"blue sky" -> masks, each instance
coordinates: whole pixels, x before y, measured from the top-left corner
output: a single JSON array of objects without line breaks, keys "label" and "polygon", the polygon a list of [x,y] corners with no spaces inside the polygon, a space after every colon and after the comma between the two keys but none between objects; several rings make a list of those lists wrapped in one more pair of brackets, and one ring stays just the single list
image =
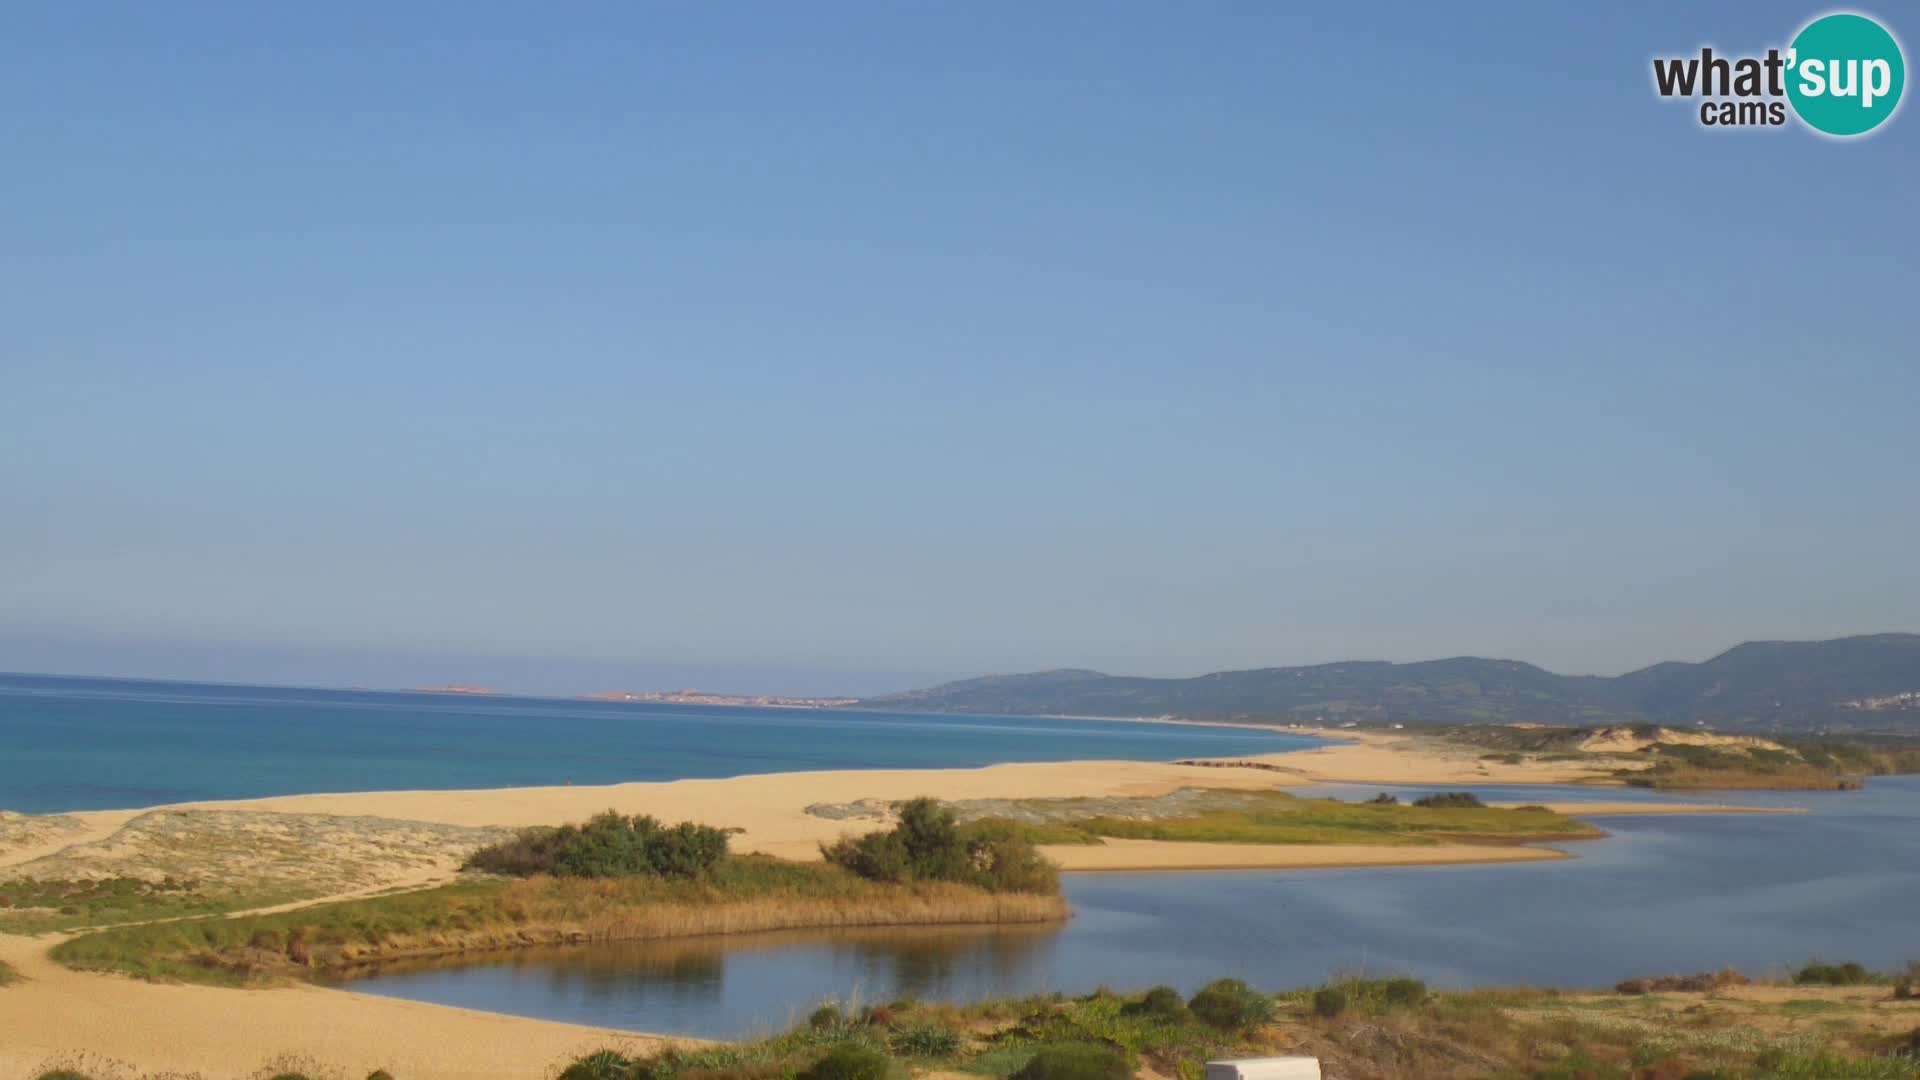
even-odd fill
[{"label": "blue sky", "polygon": [[458,680],[553,692],[690,683],[728,689],[866,692],[960,674],[1071,665],[1156,675],[1362,657],[1511,656],[1582,673],[1709,655],[1740,640],[1920,628],[1918,125],[1910,107],[1874,137],[1842,144],[1800,130],[1714,133],[1650,90],[1649,57],[1780,45],[1820,7],[1745,2],[1678,5],[937,4],[271,5],[11,4],[0,20],[0,669],[393,685]]}]

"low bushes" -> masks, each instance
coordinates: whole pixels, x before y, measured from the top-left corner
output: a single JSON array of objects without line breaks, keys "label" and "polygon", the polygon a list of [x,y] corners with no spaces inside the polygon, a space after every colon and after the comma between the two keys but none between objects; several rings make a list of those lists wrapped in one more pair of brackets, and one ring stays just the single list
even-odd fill
[{"label": "low bushes", "polygon": [[1188,1002],[1188,1010],[1202,1022],[1218,1030],[1230,1032],[1244,1031],[1257,1026],[1270,1018],[1274,1010],[1274,1000],[1269,996],[1255,991],[1239,979],[1220,979],[1206,985]]},{"label": "low bushes", "polygon": [[1311,1002],[1314,1013],[1324,1018],[1338,1017],[1350,1011],[1376,1016],[1394,1009],[1420,1006],[1427,1002],[1430,993],[1422,980],[1404,977],[1381,979],[1347,978],[1328,984],[1313,992]]},{"label": "low bushes", "polygon": [[1481,809],[1486,806],[1478,796],[1470,792],[1450,792],[1430,795],[1414,800],[1413,806],[1430,809]]},{"label": "low bushes", "polygon": [[728,838],[724,830],[687,821],[668,828],[649,815],[626,816],[610,810],[582,824],[524,829],[513,839],[477,850],[465,863],[465,868],[522,877],[540,874],[586,878],[608,878],[654,876],[688,879],[707,874],[727,856]]},{"label": "low bushes", "polygon": [[916,798],[899,806],[899,822],[892,830],[844,838],[820,848],[825,859],[869,880],[888,882],[939,881],[963,883],[995,892],[1058,893],[1058,871],[1042,857],[1023,831],[1011,822],[993,821],[960,826],[953,812],[931,798]]},{"label": "low bushes", "polygon": [[1186,1020],[1191,1014],[1187,1005],[1176,990],[1167,986],[1157,986],[1146,992],[1140,1000],[1124,1003],[1121,1008],[1122,1015],[1144,1017],[1168,1023],[1177,1023]]},{"label": "low bushes", "polygon": [[1751,980],[1732,967],[1715,972],[1707,972],[1682,976],[1666,976],[1625,980],[1615,985],[1616,992],[1628,995],[1639,995],[1662,992],[1710,992],[1733,986],[1747,985]]},{"label": "low bushes", "polygon": [[951,1056],[960,1049],[962,1040],[958,1032],[951,1028],[937,1023],[915,1023],[894,1031],[888,1041],[889,1049],[896,1054],[912,1057],[934,1058]]},{"label": "low bushes", "polygon": [[1794,973],[1792,978],[1795,985],[1813,985],[1844,986],[1863,985],[1877,981],[1876,976],[1861,964],[1853,962],[1831,965],[1816,961],[1806,965]]},{"label": "low bushes", "polygon": [[835,1046],[810,1068],[800,1074],[801,1080],[885,1080],[889,1069],[888,1057],[883,1053],[861,1043],[843,1042]]},{"label": "low bushes", "polygon": [[1045,1045],[1020,1069],[1009,1080],[1131,1080],[1132,1070],[1125,1056],[1117,1050],[1094,1044]]}]

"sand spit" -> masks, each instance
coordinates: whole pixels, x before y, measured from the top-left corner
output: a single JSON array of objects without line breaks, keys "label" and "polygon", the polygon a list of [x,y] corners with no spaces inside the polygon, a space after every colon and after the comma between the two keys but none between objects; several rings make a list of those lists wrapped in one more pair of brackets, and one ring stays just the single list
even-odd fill
[{"label": "sand spit", "polygon": [[[238,871],[323,900],[384,885],[419,885],[449,877],[463,852],[502,828],[576,821],[606,809],[735,828],[734,850],[815,859],[821,842],[874,827],[885,811],[834,818],[808,808],[864,802],[869,808],[926,794],[954,801],[1159,795],[1194,787],[1264,790],[1326,781],[1426,785],[1600,783],[1606,777],[1578,762],[1499,764],[1433,739],[1330,731],[1342,742],[1319,749],[1258,757],[1259,768],[1106,761],[1000,765],[977,769],[838,771],[602,786],[311,795],[0,820],[0,877],[51,869],[99,874],[191,872],[229,876],[219,850],[234,846]],[[29,1075],[55,1055],[84,1052],[151,1072],[199,1073],[206,1080],[247,1077],[277,1055],[304,1055],[353,1076],[381,1066],[408,1080],[550,1075],[562,1061],[603,1045],[643,1051],[663,1043],[649,1037],[367,996],[312,986],[257,991],[160,984],[62,969],[44,956],[58,938],[0,935],[0,954],[24,979],[0,990],[0,1076]],[[1365,866],[1559,859],[1569,856],[1550,848],[1512,845],[1246,845],[1110,840],[1100,845],[1047,849],[1069,871]],[[1712,812],[1697,803],[1551,803],[1563,813]],[[390,858],[396,870],[376,872]]]}]

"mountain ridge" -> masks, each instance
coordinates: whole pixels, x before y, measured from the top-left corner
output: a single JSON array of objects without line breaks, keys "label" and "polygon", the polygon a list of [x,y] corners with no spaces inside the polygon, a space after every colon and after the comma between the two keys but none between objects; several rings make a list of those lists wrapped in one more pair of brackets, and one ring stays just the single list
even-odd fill
[{"label": "mountain ridge", "polygon": [[1880,633],[1814,641],[1749,641],[1701,662],[1663,661],[1615,676],[1561,675],[1524,661],[1470,656],[1411,662],[1363,660],[1225,671],[1171,679],[1117,675],[1079,668],[983,676],[858,701],[857,707],[909,711],[1137,717],[1171,715],[1195,719],[1252,719],[1283,723],[1401,723],[1411,725],[1532,722],[1575,726],[1628,723],[1692,724],[1754,730],[1920,733],[1920,633]]}]

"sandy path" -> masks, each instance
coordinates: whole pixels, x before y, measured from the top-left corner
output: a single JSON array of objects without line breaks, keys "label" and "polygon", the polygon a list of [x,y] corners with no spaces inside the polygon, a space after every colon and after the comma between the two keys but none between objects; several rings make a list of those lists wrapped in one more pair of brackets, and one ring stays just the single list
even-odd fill
[{"label": "sandy path", "polygon": [[275,1056],[303,1055],[355,1077],[381,1067],[409,1080],[462,1080],[487,1077],[543,1077],[563,1061],[605,1045],[641,1050],[662,1046],[663,1040],[596,1029],[375,997],[309,986],[245,991],[186,985],[161,985],[65,970],[44,958],[47,941],[0,935],[0,955],[28,980],[0,989],[0,1076],[25,1077],[54,1056],[84,1050],[97,1057],[154,1068],[202,1073],[207,1080],[245,1077]]}]

